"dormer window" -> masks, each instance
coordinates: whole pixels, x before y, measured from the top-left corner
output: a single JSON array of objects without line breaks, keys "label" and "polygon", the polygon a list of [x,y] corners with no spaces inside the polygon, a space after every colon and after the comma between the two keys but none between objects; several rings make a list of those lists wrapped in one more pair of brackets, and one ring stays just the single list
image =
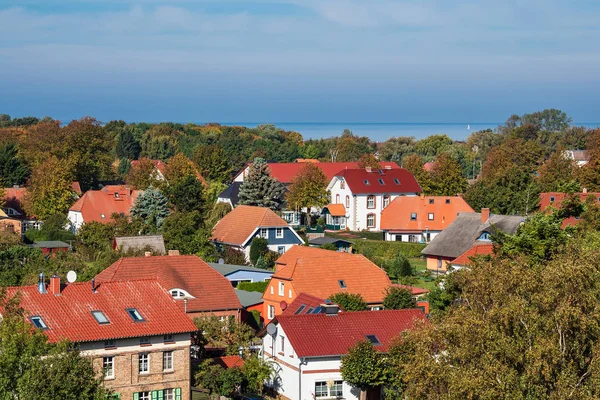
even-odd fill
[{"label": "dormer window", "polygon": [[34,326],[38,329],[48,330],[47,329],[49,328],[43,320],[41,316],[32,316],[31,315],[30,320]]},{"label": "dormer window", "polygon": [[491,236],[489,232],[482,232],[478,239],[478,240],[487,241],[491,241]]},{"label": "dormer window", "polygon": [[96,320],[99,324],[109,324],[110,322],[107,318],[103,312],[98,310],[99,311],[91,311],[92,314]]},{"label": "dormer window", "polygon": [[376,346],[381,345],[381,343],[377,337],[376,335],[366,335],[366,339],[372,344]]},{"label": "dormer window", "polygon": [[450,204],[450,199],[446,199],[445,202],[446,204]]},{"label": "dormer window", "polygon": [[415,212],[411,213],[411,218],[410,216],[411,221],[415,221],[417,218],[417,213],[413,213]]},{"label": "dormer window", "polygon": [[555,197],[554,196],[550,196],[550,202],[554,202],[555,201]]},{"label": "dormer window", "polygon": [[118,198],[119,200],[120,196],[118,192],[116,192],[115,191],[114,196],[117,200]]},{"label": "dormer window", "polygon": [[139,312],[136,308],[130,308],[126,309],[127,312],[133,320],[135,322],[141,322],[145,321],[141,314]]},{"label": "dormer window", "polygon": [[343,280],[338,280],[338,283],[340,287],[341,288],[343,289],[347,287],[345,281]]},{"label": "dormer window", "polygon": [[175,289],[174,289],[170,291],[170,292],[173,298],[174,298],[178,299],[185,298],[185,294],[183,291]]}]

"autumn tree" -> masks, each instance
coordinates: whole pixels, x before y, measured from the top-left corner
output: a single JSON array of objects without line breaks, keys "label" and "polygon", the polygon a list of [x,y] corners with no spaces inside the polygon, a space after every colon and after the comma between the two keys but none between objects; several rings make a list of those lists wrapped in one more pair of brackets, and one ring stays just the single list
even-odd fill
[{"label": "autumn tree", "polygon": [[147,158],[140,158],[130,168],[125,180],[128,185],[135,189],[142,190],[156,183],[158,178],[153,161]]},{"label": "autumn tree", "polygon": [[266,207],[275,210],[279,209],[283,201],[283,196],[285,189],[283,185],[278,181],[270,176],[270,170],[267,164],[263,159],[257,158],[249,168],[249,172],[244,181],[240,187],[239,198],[239,204]]},{"label": "autumn tree", "polygon": [[427,181],[429,185],[429,191],[424,193],[427,194],[437,196],[452,196],[464,193],[468,185],[467,181],[462,174],[461,167],[454,159],[447,154],[442,154],[436,158],[431,171],[427,172],[428,176]]},{"label": "autumn tree", "polygon": [[54,214],[65,214],[75,199],[72,191],[70,175],[61,161],[60,161],[53,155],[33,170],[31,177],[29,188],[29,194],[25,200],[24,205],[27,214],[35,216],[39,219],[43,220]]},{"label": "autumn tree", "polygon": [[372,343],[366,340],[362,340],[349,349],[347,355],[342,356],[340,370],[343,380],[352,386],[360,389],[360,400],[366,400],[367,389],[378,387],[384,384],[388,381],[388,372],[384,355],[376,350]]},{"label": "autumn tree", "polygon": [[304,208],[308,209],[307,215],[308,223],[311,226],[310,207],[321,207],[329,203],[329,196],[327,191],[328,179],[321,169],[313,163],[307,163],[300,171],[297,176],[293,178],[292,183],[286,196],[288,207],[296,210]]},{"label": "autumn tree", "polygon": [[167,124],[161,124],[153,126],[143,134],[141,140],[141,156],[153,159],[166,160],[175,155],[180,134],[177,130]]},{"label": "autumn tree", "polygon": [[341,292],[330,295],[329,300],[334,303],[339,305],[343,310],[348,312],[353,311],[363,311],[368,309],[368,305],[360,294],[356,293]]},{"label": "autumn tree", "polygon": [[416,300],[414,299],[410,290],[406,288],[400,287],[388,287],[386,290],[383,305],[384,308],[390,310],[397,310],[416,307]]},{"label": "autumn tree", "polygon": [[353,161],[357,161],[365,154],[372,153],[373,149],[370,145],[370,140],[366,137],[359,137],[353,134],[350,130],[346,129],[337,140],[334,153],[332,152],[332,161],[344,162]]},{"label": "autumn tree", "polygon": [[165,171],[165,178],[169,184],[175,184],[189,176],[197,177],[196,170],[192,162],[182,153],[178,153],[168,160],[166,164]]},{"label": "autumn tree", "polygon": [[430,184],[428,172],[424,170],[424,163],[422,158],[416,154],[412,154],[404,159],[402,166],[407,170],[414,176],[421,188],[424,193],[430,192],[431,182]]},{"label": "autumn tree", "polygon": [[579,192],[579,183],[576,181],[577,167],[572,159],[565,157],[563,149],[559,149],[559,150],[551,154],[549,158],[538,168],[537,175],[537,182],[541,192],[561,192],[568,191],[569,188],[574,188]]},{"label": "autumn tree", "polygon": [[213,181],[226,182],[230,176],[230,170],[227,157],[222,147],[218,145],[214,144],[213,145],[199,146],[195,149],[192,159],[198,168],[201,175],[206,179]]},{"label": "autumn tree", "polygon": [[361,168],[371,168],[375,170],[381,169],[381,165],[380,165],[378,160],[373,154],[369,153],[361,156],[358,162],[358,167]]}]

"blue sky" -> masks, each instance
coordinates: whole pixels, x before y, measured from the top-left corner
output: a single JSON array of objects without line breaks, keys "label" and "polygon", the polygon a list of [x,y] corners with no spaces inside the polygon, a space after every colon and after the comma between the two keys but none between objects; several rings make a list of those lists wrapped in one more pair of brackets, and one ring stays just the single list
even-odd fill
[{"label": "blue sky", "polygon": [[210,121],[309,122],[500,122],[513,113],[523,113],[551,107],[563,109],[577,122],[598,122],[600,97],[600,1],[512,0],[501,1],[301,0],[0,0],[0,113],[56,117],[65,120],[92,114],[101,120],[205,122]]}]

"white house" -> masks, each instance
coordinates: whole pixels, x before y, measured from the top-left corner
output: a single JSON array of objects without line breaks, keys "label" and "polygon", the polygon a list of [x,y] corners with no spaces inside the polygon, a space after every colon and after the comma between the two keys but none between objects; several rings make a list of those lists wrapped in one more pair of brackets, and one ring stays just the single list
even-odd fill
[{"label": "white house", "polygon": [[[323,213],[328,221],[332,221],[332,224],[327,223],[329,229],[347,229],[355,231],[366,230],[379,231],[381,227],[381,213],[397,196],[415,196],[422,191],[414,176],[405,169],[382,169],[376,170],[369,168],[363,169],[345,169],[334,176],[327,187],[331,194],[331,205],[324,208]],[[328,217],[332,205],[336,205],[335,210],[339,209],[339,205],[344,206],[344,213],[342,217],[338,211],[332,218]]]},{"label": "white house", "polygon": [[331,398],[360,399],[360,390],[344,382],[340,370],[342,356],[348,353],[348,349],[361,340],[370,340],[379,351],[386,352],[393,339],[403,331],[412,328],[416,320],[424,320],[426,315],[419,309],[349,312],[340,312],[337,305],[329,303],[320,305],[317,313],[307,314],[297,313],[285,313],[275,318],[259,334],[262,338],[262,352],[264,360],[273,362],[275,367],[275,375],[268,385],[285,398],[293,400],[309,400],[317,398]]}]

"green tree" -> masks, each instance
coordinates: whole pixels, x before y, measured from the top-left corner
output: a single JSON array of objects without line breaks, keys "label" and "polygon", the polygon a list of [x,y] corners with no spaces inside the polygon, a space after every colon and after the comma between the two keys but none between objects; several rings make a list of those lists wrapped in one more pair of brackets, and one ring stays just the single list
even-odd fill
[{"label": "green tree", "polygon": [[105,224],[95,221],[91,221],[83,224],[77,232],[77,243],[82,246],[88,249],[88,253],[95,253],[101,251],[110,249],[113,240],[115,236],[114,227],[110,224]]},{"label": "green tree", "polygon": [[464,193],[468,185],[467,181],[462,174],[461,166],[451,157],[447,154],[442,154],[436,158],[432,169],[428,174],[429,176],[427,180],[429,184],[429,190],[426,194],[437,196],[452,196]]},{"label": "green tree", "polygon": [[307,163],[300,171],[297,176],[293,178],[289,191],[285,197],[289,208],[297,210],[303,208],[308,208],[307,216],[308,226],[312,225],[310,207],[321,207],[327,205],[329,201],[329,195],[327,191],[328,179],[321,169],[317,166],[311,163]]},{"label": "green tree", "polygon": [[368,309],[368,305],[360,294],[356,293],[339,292],[329,296],[329,300],[334,303],[339,305],[343,310],[348,312],[355,311],[363,311]]},{"label": "green tree", "polygon": [[256,266],[259,258],[265,256],[269,250],[268,247],[268,240],[264,238],[256,236],[258,237],[253,238],[250,249],[250,255],[249,255],[251,263]]},{"label": "green tree", "polygon": [[75,239],[75,235],[69,230],[65,229],[69,224],[68,220],[64,214],[56,214],[48,217],[44,222],[39,230],[33,229],[28,230],[25,235],[27,239],[33,242],[36,241],[59,241],[68,242]]},{"label": "green tree", "polygon": [[420,140],[416,142],[414,149],[417,154],[423,157],[429,157],[429,159],[438,155],[442,154],[453,142],[447,135],[443,134],[444,135],[432,135],[426,138]]},{"label": "green tree", "polygon": [[210,240],[209,233],[202,225],[202,216],[196,211],[186,213],[178,212],[173,213],[164,219],[162,229],[165,245],[168,249],[178,250],[183,254],[194,254],[204,257],[213,256],[216,250],[212,241]]},{"label": "green tree", "polygon": [[362,155],[358,161],[358,167],[361,168],[371,168],[377,170],[377,169],[381,169],[381,165],[380,165],[378,160],[375,156],[375,155],[368,153],[370,154],[366,154]]},{"label": "green tree", "polygon": [[408,258],[401,253],[398,253],[389,266],[387,271],[389,276],[394,279],[397,279],[401,277],[412,276],[413,274],[413,269]]},{"label": "green tree", "polygon": [[23,159],[19,156],[17,146],[13,143],[0,144],[0,186],[5,187],[10,187],[14,185],[22,185],[26,180],[29,174],[29,170]]},{"label": "green tree", "polygon": [[168,200],[161,191],[152,187],[150,187],[138,196],[134,205],[131,210],[131,215],[135,218],[139,218],[143,220],[145,225],[149,232],[155,232],[160,229],[165,218],[169,215]]},{"label": "green tree", "polygon": [[551,156],[539,167],[537,174],[537,182],[541,192],[560,192],[565,191],[568,187],[573,185],[574,182],[577,186],[576,178],[577,168],[573,160],[568,159],[564,154],[563,150],[561,149],[549,155]]},{"label": "green tree", "polygon": [[262,359],[254,355],[250,355],[244,362],[242,369],[244,375],[246,388],[248,392],[261,394],[263,391],[264,385],[273,375],[274,371],[273,364]]},{"label": "green tree", "polygon": [[266,162],[262,159],[257,158],[250,167],[249,172],[244,181],[240,187],[239,198],[239,204],[266,207],[275,210],[279,209],[283,201],[283,196],[285,189],[283,185],[275,179],[270,176],[270,171]]},{"label": "green tree", "polygon": [[134,137],[130,129],[125,129],[119,133],[116,146],[116,153],[119,158],[124,158],[130,160],[134,160],[138,159],[141,151],[141,147],[138,141]]},{"label": "green tree", "polygon": [[397,287],[388,287],[386,290],[386,294],[384,298],[383,305],[385,309],[393,310],[397,310],[411,308],[416,308],[416,301],[413,297],[411,291],[405,288]]},{"label": "green tree", "polygon": [[119,161],[119,164],[117,168],[117,173],[120,178],[125,179],[126,179],[127,176],[131,168],[131,163],[129,159],[125,158],[121,158]]},{"label": "green tree", "polygon": [[203,177],[211,181],[226,182],[230,177],[230,169],[228,165],[226,154],[221,146],[214,144],[213,145],[199,146],[195,149],[192,159],[198,168]]},{"label": "green tree", "polygon": [[414,149],[415,141],[414,137],[398,137],[396,138],[391,138],[386,141],[382,143],[378,151],[380,159],[384,161],[393,161],[401,165],[404,158],[410,154],[414,153]]},{"label": "green tree", "polygon": [[194,175],[188,175],[183,178],[173,182],[165,189],[170,203],[173,209],[178,212],[188,212],[197,211],[200,215],[204,214],[204,186]]},{"label": "green tree", "polygon": [[427,193],[431,192],[431,185],[429,175],[424,169],[424,165],[423,160],[419,155],[413,154],[406,157],[403,161],[403,167],[411,173],[415,178],[422,189],[423,193]]},{"label": "green tree", "polygon": [[158,125],[154,125],[142,135],[141,142],[142,151],[141,154],[143,157],[147,157],[151,159],[166,160],[175,155],[180,134],[177,130],[167,124],[162,124]]},{"label": "green tree", "polygon": [[66,214],[68,209],[74,201],[74,195],[72,191],[70,175],[61,161],[55,157],[51,156],[38,167],[34,169],[31,178],[29,188],[29,196],[25,199],[24,206],[27,214],[35,216],[39,219],[44,220],[52,215],[59,214]]},{"label": "green tree", "polygon": [[361,390],[360,399],[365,400],[367,390],[371,388],[378,387],[386,383],[388,379],[388,369],[383,354],[377,351],[369,341],[364,340],[357,343],[349,349],[348,354],[342,357],[340,369],[343,380],[347,382],[351,385]]},{"label": "green tree", "polygon": [[158,181],[158,177],[152,160],[143,157],[136,161],[136,162],[129,170],[125,180],[128,185],[135,189],[143,190],[153,185],[157,185]]},{"label": "green tree", "polygon": [[218,317],[213,315],[209,317],[194,318],[194,322],[199,330],[199,336],[197,340],[199,345],[204,346],[209,345],[213,347],[225,347],[227,355],[234,355],[239,353],[239,347],[248,347],[255,337],[255,333],[251,327],[243,322],[238,322],[232,317],[223,321]]}]

